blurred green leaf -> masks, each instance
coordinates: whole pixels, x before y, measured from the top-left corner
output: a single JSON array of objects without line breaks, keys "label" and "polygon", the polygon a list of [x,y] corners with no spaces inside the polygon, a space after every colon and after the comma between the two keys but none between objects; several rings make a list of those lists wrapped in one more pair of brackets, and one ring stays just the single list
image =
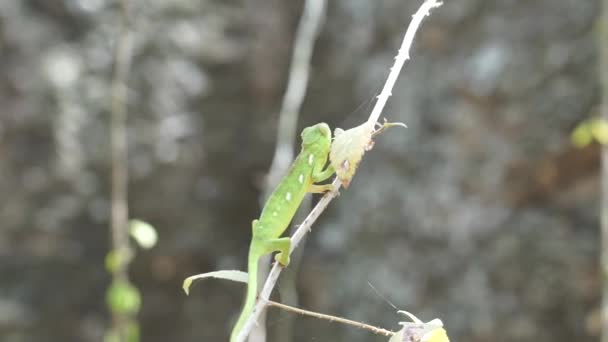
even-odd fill
[{"label": "blurred green leaf", "polygon": [[155,246],[158,240],[158,235],[156,231],[153,226],[146,222],[139,220],[135,219],[129,221],[129,230],[130,234],[133,238],[139,245],[141,247],[145,249],[149,249]]},{"label": "blurred green leaf", "polygon": [[601,144],[608,144],[608,122],[606,119],[595,117],[583,121],[578,124],[572,132],[571,137],[572,143],[577,147],[581,148],[586,146],[593,142],[594,140]]},{"label": "blurred green leaf", "polygon": [[139,311],[141,304],[141,298],[138,289],[126,282],[120,281],[114,281],[108,290],[107,289],[106,301],[111,310],[117,313],[134,314]]},{"label": "blurred green leaf", "polygon": [[119,250],[110,250],[106,256],[105,261],[105,267],[108,272],[113,273],[119,268],[131,260],[130,254],[117,252]]},{"label": "blurred green leaf", "polygon": [[573,144],[577,147],[581,148],[586,146],[592,142],[593,136],[589,127],[587,121],[583,121],[574,129],[571,135],[571,140]]},{"label": "blurred green leaf", "polygon": [[139,342],[140,338],[140,332],[139,325],[137,322],[133,321],[129,324],[128,328],[127,337],[128,342]]},{"label": "blurred green leaf", "polygon": [[589,123],[589,127],[592,135],[600,144],[604,144],[608,143],[608,123],[605,119],[599,118],[594,118]]},{"label": "blurred green leaf", "polygon": [[119,267],[121,262],[119,254],[116,250],[111,250],[106,256],[105,260],[105,264],[106,270],[110,273],[112,273],[116,271]]}]

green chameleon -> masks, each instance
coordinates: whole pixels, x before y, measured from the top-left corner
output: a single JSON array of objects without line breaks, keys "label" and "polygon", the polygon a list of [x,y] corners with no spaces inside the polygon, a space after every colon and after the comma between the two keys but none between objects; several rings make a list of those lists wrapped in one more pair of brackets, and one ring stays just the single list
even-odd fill
[{"label": "green chameleon", "polygon": [[323,122],[304,129],[301,134],[302,140],[301,151],[284,177],[267,200],[259,219],[252,222],[252,238],[249,251],[248,262],[248,277],[247,292],[244,305],[238,320],[232,331],[230,341],[234,342],[254,308],[257,295],[257,284],[258,260],[262,255],[278,251],[274,259],[283,266],[288,266],[291,241],[289,237],[280,237],[288,226],[307,192],[316,193],[322,193],[331,190],[331,185],[319,185],[313,184],[326,180],[335,172],[331,165],[323,170],[326,165],[331,142],[331,131],[328,125]]}]

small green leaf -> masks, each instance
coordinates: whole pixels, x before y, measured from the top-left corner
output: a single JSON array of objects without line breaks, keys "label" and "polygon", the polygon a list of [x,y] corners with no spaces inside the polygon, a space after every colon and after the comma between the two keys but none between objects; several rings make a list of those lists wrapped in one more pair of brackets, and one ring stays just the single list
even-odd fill
[{"label": "small green leaf", "polygon": [[105,259],[105,265],[106,269],[109,273],[113,273],[125,264],[130,262],[132,253],[130,251],[126,251],[122,253],[115,249],[108,252]]},{"label": "small green leaf", "polygon": [[209,272],[188,277],[184,280],[183,284],[183,288],[186,294],[189,295],[189,289],[193,281],[195,280],[207,278],[216,278],[234,281],[237,282],[248,283],[248,273],[236,270],[222,270],[220,271]]},{"label": "small green leaf", "polygon": [[119,267],[120,265],[120,261],[119,252],[118,254],[116,250],[113,250],[109,251],[105,258],[105,267],[108,272],[111,273],[115,272]]},{"label": "small green leaf", "polygon": [[378,129],[374,131],[374,125],[367,122],[361,125],[345,131],[337,127],[334,132],[334,139],[332,143],[329,157],[330,162],[342,184],[347,189],[356,171],[364,153],[372,149],[374,144],[373,137],[389,128],[398,126],[408,128],[404,123],[396,122],[385,122],[382,124],[377,124]]},{"label": "small green leaf", "polygon": [[577,125],[577,126],[574,130],[571,135],[571,140],[573,144],[577,147],[581,148],[586,146],[592,142],[593,136],[587,121],[584,121]]},{"label": "small green leaf", "polygon": [[139,325],[136,321],[132,321],[128,326],[127,337],[128,342],[139,342],[140,340],[140,330]]},{"label": "small green leaf", "polygon": [[145,249],[149,249],[155,246],[158,239],[158,235],[156,231],[153,226],[146,222],[139,220],[135,219],[129,221],[129,230],[130,234],[140,246]]},{"label": "small green leaf", "polygon": [[138,289],[126,282],[118,281],[114,281],[108,290],[106,296],[107,303],[111,310],[118,313],[130,314],[134,314],[139,311],[141,304],[141,298]]}]

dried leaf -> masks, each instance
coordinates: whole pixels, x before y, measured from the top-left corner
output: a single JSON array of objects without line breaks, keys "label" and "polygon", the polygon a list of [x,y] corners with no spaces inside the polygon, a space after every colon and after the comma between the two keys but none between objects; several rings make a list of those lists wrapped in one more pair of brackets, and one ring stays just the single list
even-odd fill
[{"label": "dried leaf", "polygon": [[248,282],[248,273],[236,270],[222,270],[220,271],[209,272],[188,277],[184,280],[183,284],[183,288],[186,294],[189,295],[189,289],[193,281],[199,279],[210,278],[216,278],[246,283]]},{"label": "dried leaf", "polygon": [[375,144],[372,138],[386,129],[395,126],[408,127],[404,124],[399,122],[392,123],[386,121],[382,124],[377,124],[379,129],[375,130],[373,125],[366,122],[361,125],[345,131],[337,127],[334,132],[334,140],[332,144],[329,157],[331,164],[336,171],[337,176],[345,188],[349,186],[364,153],[371,150]]},{"label": "dried leaf", "polygon": [[345,188],[348,187],[366,149],[371,143],[371,137],[373,129],[373,125],[366,123],[345,131],[338,129],[335,130],[335,137],[331,147],[329,158],[331,164],[336,171],[337,176],[340,180]]}]

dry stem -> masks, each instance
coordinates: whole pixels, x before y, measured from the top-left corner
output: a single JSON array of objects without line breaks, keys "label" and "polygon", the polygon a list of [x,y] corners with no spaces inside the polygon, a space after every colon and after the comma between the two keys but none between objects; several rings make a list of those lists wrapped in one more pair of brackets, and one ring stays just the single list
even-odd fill
[{"label": "dry stem", "polygon": [[319,313],[298,308],[272,301],[267,301],[268,306],[272,306],[291,312],[316,318],[353,326],[362,329],[370,331],[375,334],[378,334],[390,337],[395,334],[394,332],[367,324],[335,316]]}]

